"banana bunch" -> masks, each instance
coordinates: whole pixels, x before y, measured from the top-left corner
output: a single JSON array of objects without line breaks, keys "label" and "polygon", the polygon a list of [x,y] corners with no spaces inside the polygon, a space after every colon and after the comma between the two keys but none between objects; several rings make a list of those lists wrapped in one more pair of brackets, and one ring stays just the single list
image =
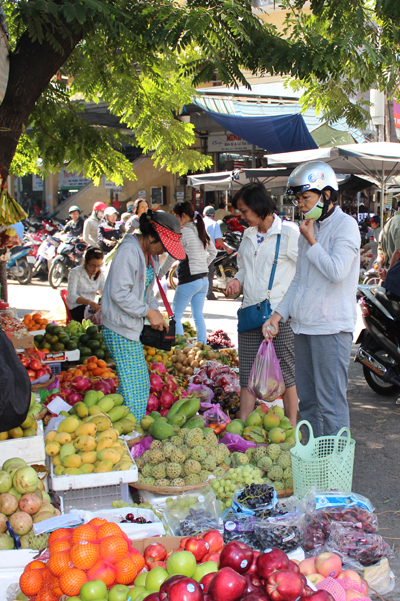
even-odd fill
[{"label": "banana bunch", "polygon": [[76,321],[72,320],[64,329],[69,336],[70,336],[74,335],[79,336],[85,332],[85,330],[82,325],[82,324]]},{"label": "banana bunch", "polygon": [[12,225],[17,223],[28,217],[27,213],[21,207],[16,200],[14,200],[8,192],[7,188],[3,188],[0,193],[0,225],[7,226]]}]

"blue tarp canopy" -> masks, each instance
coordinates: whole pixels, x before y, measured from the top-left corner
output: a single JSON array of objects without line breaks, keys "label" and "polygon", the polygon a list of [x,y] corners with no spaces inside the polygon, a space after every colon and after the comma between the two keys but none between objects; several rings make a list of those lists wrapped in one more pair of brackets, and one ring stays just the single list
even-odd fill
[{"label": "blue tarp canopy", "polygon": [[309,131],[301,114],[290,115],[270,116],[256,116],[246,117],[235,115],[229,115],[206,111],[209,116],[227,130],[247,141],[248,143],[253,144],[271,153],[280,153],[318,148]]}]

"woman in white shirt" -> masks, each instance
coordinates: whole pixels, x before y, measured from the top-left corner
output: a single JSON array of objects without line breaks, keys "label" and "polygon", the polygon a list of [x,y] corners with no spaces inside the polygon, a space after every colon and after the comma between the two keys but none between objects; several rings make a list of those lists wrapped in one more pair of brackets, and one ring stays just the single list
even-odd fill
[{"label": "woman in white shirt", "polygon": [[83,264],[71,270],[69,274],[67,294],[67,304],[73,319],[76,321],[83,322],[85,308],[88,304],[95,312],[101,308],[94,300],[97,294],[102,294],[105,282],[105,276],[101,269],[103,264],[104,254],[102,250],[94,247],[89,247],[86,251]]},{"label": "woman in white shirt", "polygon": [[[277,246],[278,236],[280,233],[278,261],[269,300],[273,311],[287,290],[295,274],[297,257],[299,231],[296,225],[290,222],[284,222],[275,214],[276,204],[262,183],[249,183],[239,190],[232,201],[233,207],[238,209],[249,227],[244,233],[238,253],[238,264],[239,270],[235,278],[228,283],[226,292],[227,296],[236,294],[243,284],[243,309],[261,302],[267,298],[269,283]],[[283,401],[286,415],[295,427],[298,401],[295,383],[294,354],[294,337],[288,321],[274,340],[275,351],[280,363],[286,390],[283,396]],[[261,326],[238,334],[239,361],[241,392],[240,418],[244,421],[254,409],[256,399],[247,388],[250,372],[260,345],[264,338]]]}]

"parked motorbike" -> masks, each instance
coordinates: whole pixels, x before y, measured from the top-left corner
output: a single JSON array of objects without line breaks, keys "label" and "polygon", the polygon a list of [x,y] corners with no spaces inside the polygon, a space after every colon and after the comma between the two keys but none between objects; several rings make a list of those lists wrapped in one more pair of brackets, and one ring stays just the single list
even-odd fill
[{"label": "parked motorbike", "polygon": [[25,285],[30,283],[32,276],[32,265],[36,259],[31,255],[32,250],[32,246],[28,245],[14,246],[10,251],[10,258],[7,264],[7,268],[8,272],[6,277],[17,280],[20,284]]},{"label": "parked motorbike", "polygon": [[60,244],[60,238],[53,236],[47,236],[40,245],[37,251],[36,259],[33,268],[33,272],[32,277],[42,274],[46,274],[46,279],[51,267],[51,263],[56,254],[58,248]]},{"label": "parked motorbike", "polygon": [[57,254],[54,259],[49,272],[48,280],[53,289],[57,289],[65,278],[67,277],[70,270],[81,264],[84,252],[86,248],[86,244],[75,237],[67,236],[57,248]]},{"label": "parked motorbike", "polygon": [[364,376],[369,386],[377,393],[384,396],[395,394],[400,390],[400,303],[387,297],[384,289],[365,285],[358,285],[358,303],[361,310],[364,327],[359,336],[356,343],[360,345],[357,352],[355,359],[363,365]]}]

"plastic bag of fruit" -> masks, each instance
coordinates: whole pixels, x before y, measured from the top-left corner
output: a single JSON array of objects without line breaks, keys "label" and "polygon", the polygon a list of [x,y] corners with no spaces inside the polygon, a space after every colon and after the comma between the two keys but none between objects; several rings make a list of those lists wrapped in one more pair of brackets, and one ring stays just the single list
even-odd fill
[{"label": "plastic bag of fruit", "polygon": [[199,384],[189,383],[187,391],[188,395],[192,395],[200,399],[201,403],[210,403],[214,397],[214,393],[212,389],[207,386],[203,384]]},{"label": "plastic bag of fruit", "polygon": [[278,497],[274,487],[267,484],[257,484],[253,483],[245,486],[244,488],[235,490],[232,500],[232,508],[237,514],[241,513],[249,515],[255,515],[258,513],[274,508],[278,502]]},{"label": "plastic bag of fruit", "polygon": [[166,499],[165,506],[162,517],[165,528],[173,536],[196,536],[209,529],[216,529],[223,533],[223,524],[221,506],[210,486],[205,488],[198,490],[188,491],[183,495]]},{"label": "plastic bag of fruit", "polygon": [[248,388],[251,393],[257,398],[267,402],[273,402],[285,392],[285,387],[282,374],[272,341],[267,342],[263,341],[260,346],[250,373]]},{"label": "plastic bag of fruit", "polygon": [[303,532],[303,517],[298,513],[288,513],[283,515],[272,516],[264,520],[257,520],[255,527],[255,533],[260,545],[263,549],[270,548],[279,548],[287,554],[303,546],[304,535]]},{"label": "plastic bag of fruit", "polygon": [[392,559],[394,555],[390,547],[380,535],[375,533],[368,533],[359,528],[339,523],[332,523],[329,538],[323,550],[337,553],[341,556],[344,563],[356,570],[361,570],[368,566],[376,565],[382,558]]},{"label": "plastic bag of fruit", "polygon": [[223,535],[225,544],[226,544],[232,541],[239,541],[244,543],[251,547],[253,550],[262,551],[266,547],[262,547],[255,533],[255,528],[258,521],[256,517],[245,514],[237,514],[232,510],[228,510],[224,516],[224,533]]},{"label": "plastic bag of fruit", "polygon": [[212,428],[216,434],[220,434],[220,433],[225,431],[226,427],[231,421],[229,417],[222,410],[220,405],[216,404],[202,403],[201,407],[206,409],[203,414],[203,418],[205,419],[205,427]]}]

